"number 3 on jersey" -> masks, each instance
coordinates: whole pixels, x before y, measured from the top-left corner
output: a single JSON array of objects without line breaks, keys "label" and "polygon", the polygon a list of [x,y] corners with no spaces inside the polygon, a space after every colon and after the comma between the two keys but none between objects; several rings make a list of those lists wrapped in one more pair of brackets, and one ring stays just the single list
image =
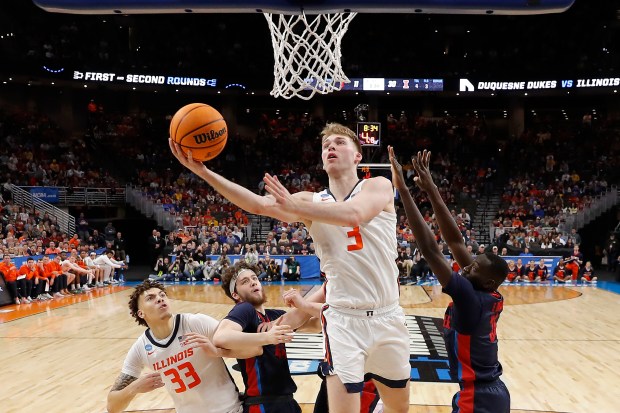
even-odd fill
[{"label": "number 3 on jersey", "polygon": [[[201,383],[201,380],[191,363],[188,362],[178,365],[178,370],[173,368],[170,369],[163,372],[164,375],[168,376],[172,376],[171,381],[179,386],[174,389],[176,393],[181,393],[196,386]],[[191,378],[191,382],[186,385],[185,381],[184,381],[179,372],[183,371],[184,376],[187,378]]]},{"label": "number 3 on jersey", "polygon": [[351,244],[347,245],[347,250],[350,251],[361,250],[363,247],[363,242],[359,226],[355,226],[357,227],[352,228],[352,230],[347,232],[347,236],[350,238],[354,238],[354,244]]}]

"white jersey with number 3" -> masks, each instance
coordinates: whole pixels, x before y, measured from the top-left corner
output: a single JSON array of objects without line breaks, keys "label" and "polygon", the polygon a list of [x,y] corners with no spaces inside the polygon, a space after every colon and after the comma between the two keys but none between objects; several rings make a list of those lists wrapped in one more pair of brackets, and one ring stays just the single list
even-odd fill
[{"label": "white jersey with number 3", "polygon": [[[383,211],[368,222],[360,224],[357,228],[344,227],[313,221],[309,230],[315,245],[315,252],[320,261],[320,268],[327,276],[326,301],[330,306],[354,309],[375,309],[399,303],[398,269],[395,262],[397,255],[396,224],[396,213]],[[313,202],[319,203],[338,202],[327,188],[321,192],[313,194]],[[365,181],[361,179],[343,202],[349,201],[361,191]]]},{"label": "white jersey with number 3", "polygon": [[183,345],[183,336],[190,332],[199,333],[211,339],[218,325],[217,319],[201,314],[176,314],[172,335],[162,340],[156,340],[148,330],[139,337],[128,353],[121,372],[139,378],[144,367],[160,373],[166,389],[171,396],[177,413],[238,413],[242,411],[237,389],[221,357],[208,357],[201,348],[188,348]]}]

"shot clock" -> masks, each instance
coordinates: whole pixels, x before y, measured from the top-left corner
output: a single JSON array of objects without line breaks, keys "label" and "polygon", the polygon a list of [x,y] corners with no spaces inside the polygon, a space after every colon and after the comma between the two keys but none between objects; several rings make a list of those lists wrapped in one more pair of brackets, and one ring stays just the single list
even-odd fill
[{"label": "shot clock", "polygon": [[357,122],[357,136],[360,141],[362,146],[380,146],[381,132],[381,124],[378,122]]}]

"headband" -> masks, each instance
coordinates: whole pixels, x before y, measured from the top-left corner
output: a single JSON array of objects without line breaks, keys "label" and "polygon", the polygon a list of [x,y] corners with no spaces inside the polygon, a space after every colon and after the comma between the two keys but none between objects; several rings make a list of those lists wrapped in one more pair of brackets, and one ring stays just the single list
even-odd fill
[{"label": "headband", "polygon": [[242,268],[232,277],[230,282],[229,289],[231,296],[235,292],[236,284],[237,279],[240,273],[246,270],[253,271],[247,268]]}]

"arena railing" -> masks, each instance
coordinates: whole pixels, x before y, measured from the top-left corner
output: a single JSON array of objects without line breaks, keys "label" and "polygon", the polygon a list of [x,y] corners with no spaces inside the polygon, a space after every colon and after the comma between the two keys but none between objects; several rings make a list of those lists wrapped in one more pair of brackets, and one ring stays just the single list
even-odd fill
[{"label": "arena railing", "polygon": [[580,229],[610,209],[618,203],[618,190],[617,186],[613,185],[604,193],[597,196],[590,207],[578,212],[575,214],[565,216],[565,228],[568,232],[573,228]]},{"label": "arena railing", "polygon": [[46,213],[52,217],[54,217],[61,231],[66,233],[71,237],[75,232],[75,217],[63,210],[41,199],[36,197],[29,191],[22,189],[28,187],[19,187],[15,185],[11,185],[12,198],[14,203],[25,208],[29,211],[33,210],[43,214]]},{"label": "arena railing", "polygon": [[161,204],[154,201],[144,194],[141,189],[128,186],[125,189],[125,201],[139,211],[148,218],[153,218],[161,228],[167,231],[172,231],[176,229],[182,228],[182,217],[173,215]]}]

